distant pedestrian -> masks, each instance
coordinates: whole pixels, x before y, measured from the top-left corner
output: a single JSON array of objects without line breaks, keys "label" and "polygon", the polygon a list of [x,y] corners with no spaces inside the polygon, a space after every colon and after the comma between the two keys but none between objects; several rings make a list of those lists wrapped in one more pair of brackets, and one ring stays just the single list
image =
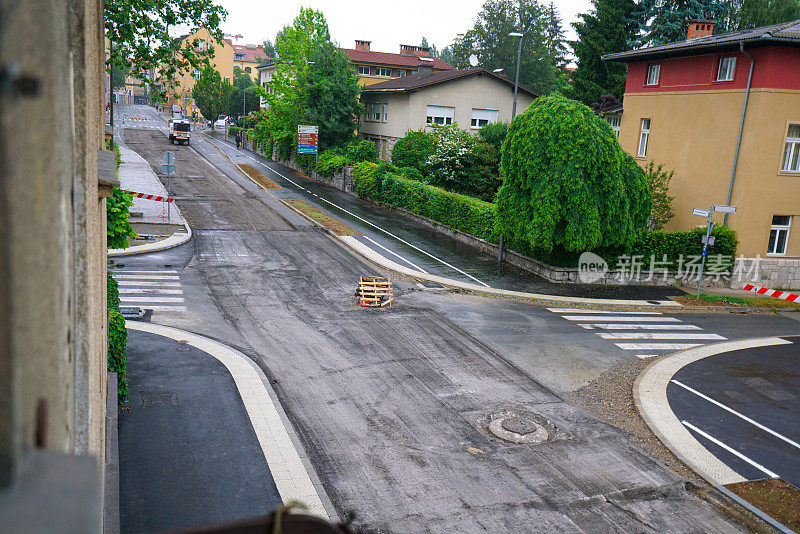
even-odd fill
[{"label": "distant pedestrian", "polygon": [[237,132],[235,136],[235,138],[236,148],[239,149],[240,147],[241,141],[241,137],[240,132]]}]

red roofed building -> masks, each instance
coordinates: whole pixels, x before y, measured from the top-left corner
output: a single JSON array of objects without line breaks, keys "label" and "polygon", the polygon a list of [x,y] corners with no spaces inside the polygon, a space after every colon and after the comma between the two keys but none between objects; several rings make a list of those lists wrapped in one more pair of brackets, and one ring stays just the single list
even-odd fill
[{"label": "red roofed building", "polygon": [[241,39],[242,35],[235,35],[225,39],[233,47],[233,63],[234,67],[238,67],[256,80],[258,76],[257,68],[263,59],[268,59],[263,49],[263,45],[249,44],[237,44],[236,40]]},{"label": "red roofed building", "polygon": [[355,49],[340,48],[340,51],[347,55],[355,69],[359,79],[359,84],[363,86],[373,85],[394,78],[402,78],[416,73],[420,65],[426,65],[431,66],[434,72],[438,71],[453,70],[452,66],[439,59],[430,56],[430,48],[411,45],[400,45],[400,53],[377,52],[370,50],[370,41],[355,40]]}]

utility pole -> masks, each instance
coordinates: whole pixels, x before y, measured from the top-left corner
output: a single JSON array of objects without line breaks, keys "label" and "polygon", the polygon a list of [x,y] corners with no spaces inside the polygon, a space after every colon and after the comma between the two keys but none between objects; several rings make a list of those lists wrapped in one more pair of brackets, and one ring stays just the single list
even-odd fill
[{"label": "utility pole", "polygon": [[518,90],[519,74],[521,58],[521,50],[522,46],[523,34],[518,32],[510,32],[509,36],[519,38],[518,53],[516,69],[515,81],[514,90],[514,97],[512,109],[512,121],[516,114],[517,102]]},{"label": "utility pole", "polygon": [[109,63],[110,67],[109,72],[109,110],[111,133],[112,148],[113,147],[114,140],[114,91],[113,48],[113,41],[108,44],[110,48],[109,57]]}]

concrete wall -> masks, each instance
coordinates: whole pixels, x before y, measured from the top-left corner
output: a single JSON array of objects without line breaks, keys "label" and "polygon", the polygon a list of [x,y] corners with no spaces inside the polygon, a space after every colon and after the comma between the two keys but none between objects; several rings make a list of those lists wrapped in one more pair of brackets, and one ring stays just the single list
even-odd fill
[{"label": "concrete wall", "polygon": [[[636,157],[642,118],[651,118],[650,138],[646,157],[636,159],[643,165],[652,160],[676,171],[670,186],[675,216],[667,229],[686,229],[705,222],[691,213],[693,208],[709,209],[711,204],[726,204],[744,94],[741,89],[710,91],[651,92],[626,94],[620,133],[620,143],[625,150]],[[738,252],[748,257],[766,256],[772,215],[793,215],[786,258],[800,258],[800,174],[780,172],[786,130],[790,122],[800,124],[800,91],[795,89],[752,89],[748,106],[731,203],[739,210],[727,220],[740,240]],[[719,213],[714,219],[721,224],[722,218]]]},{"label": "concrete wall", "polygon": [[[24,457],[36,446],[37,427],[45,448],[59,453],[93,455],[103,462],[106,364],[105,257],[105,197],[108,189],[98,186],[98,152],[104,148],[104,93],[103,2],[99,0],[40,1],[12,0],[4,3],[3,23],[0,29],[0,61],[4,69],[14,64],[18,74],[10,89],[0,92],[0,234],[0,487],[12,483],[24,467]],[[37,407],[46,406],[46,422],[37,415]]]}]

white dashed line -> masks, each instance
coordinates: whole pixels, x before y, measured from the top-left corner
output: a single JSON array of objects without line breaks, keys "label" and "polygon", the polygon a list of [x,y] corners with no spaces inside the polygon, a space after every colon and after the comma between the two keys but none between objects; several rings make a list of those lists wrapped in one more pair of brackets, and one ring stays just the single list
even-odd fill
[{"label": "white dashed line", "polygon": [[725,340],[726,338],[720,335],[711,333],[669,333],[637,332],[618,332],[616,333],[597,333],[597,335],[605,339],[648,339],[671,340],[678,340],[682,339],[693,340]]},{"label": "white dashed line", "polygon": [[603,323],[583,323],[577,325],[587,329],[618,330],[701,330],[703,329],[695,325],[687,324],[625,324]]},{"label": "white dashed line", "polygon": [[702,344],[698,343],[616,343],[614,344],[623,350],[680,350],[695,347]]},{"label": "white dashed line", "polygon": [[632,322],[640,321],[645,322],[680,322],[680,320],[672,317],[654,316],[610,316],[564,315],[563,318],[572,321],[589,321],[596,320],[609,321]]},{"label": "white dashed line", "polygon": [[690,429],[734,455],[760,470],[772,478],[779,478],[779,475],[775,473],[758,463],[741,453],[732,448],[705,432],[684,420],[680,422]]}]

